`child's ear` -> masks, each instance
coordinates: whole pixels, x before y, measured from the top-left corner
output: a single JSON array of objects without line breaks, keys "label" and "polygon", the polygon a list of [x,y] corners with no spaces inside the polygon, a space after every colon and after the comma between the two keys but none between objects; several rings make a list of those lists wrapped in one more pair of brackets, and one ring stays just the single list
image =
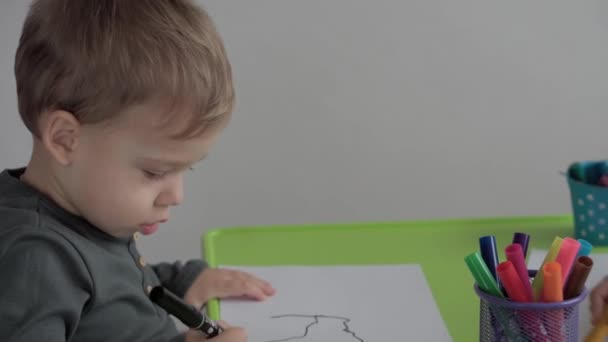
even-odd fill
[{"label": "child's ear", "polygon": [[46,113],[46,117],[42,120],[40,130],[42,141],[45,147],[59,164],[66,166],[70,164],[73,160],[74,153],[78,145],[79,136],[81,127],[80,123],[72,113],[60,110],[50,112]]}]

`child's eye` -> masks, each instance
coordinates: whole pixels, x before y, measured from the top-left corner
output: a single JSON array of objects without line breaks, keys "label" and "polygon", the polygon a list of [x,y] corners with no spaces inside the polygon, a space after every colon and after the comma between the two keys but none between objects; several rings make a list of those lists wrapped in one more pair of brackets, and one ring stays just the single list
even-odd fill
[{"label": "child's eye", "polygon": [[166,173],[165,172],[151,171],[147,170],[143,170],[144,175],[148,178],[151,179],[159,179],[163,177]]}]

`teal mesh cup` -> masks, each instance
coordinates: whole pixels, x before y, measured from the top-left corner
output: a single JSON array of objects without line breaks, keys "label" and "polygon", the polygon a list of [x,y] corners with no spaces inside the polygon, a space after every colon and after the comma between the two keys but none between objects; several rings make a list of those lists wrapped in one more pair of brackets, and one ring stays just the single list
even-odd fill
[{"label": "teal mesh cup", "polygon": [[608,246],[608,187],[599,185],[599,178],[607,167],[606,161],[590,161],[579,163],[578,169],[571,165],[566,175],[569,188],[573,216],[574,230],[575,237],[584,239],[594,246]]}]

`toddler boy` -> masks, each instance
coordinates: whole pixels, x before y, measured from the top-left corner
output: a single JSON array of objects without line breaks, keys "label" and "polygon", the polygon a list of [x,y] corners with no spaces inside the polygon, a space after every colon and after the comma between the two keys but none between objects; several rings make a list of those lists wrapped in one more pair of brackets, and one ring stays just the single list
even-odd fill
[{"label": "toddler boy", "polygon": [[[260,300],[275,293],[270,284],[247,273],[207,268],[201,260],[148,265],[138,252],[135,241],[141,235],[153,234],[169,217],[170,208],[183,201],[183,176],[192,165],[204,158],[228,122],[234,105],[234,92],[230,65],[222,42],[206,12],[188,0],[36,0],[32,4],[24,24],[15,59],[15,70],[19,111],[24,124],[34,137],[32,153],[27,167],[8,169],[0,174],[0,331],[0,341],[41,342],[151,342],[204,341],[203,336],[192,330],[180,335],[166,311],[149,300],[148,293],[154,287],[161,284],[197,308],[212,298],[246,296]],[[224,325],[226,332],[211,340],[221,342],[246,341],[245,331]]]}]

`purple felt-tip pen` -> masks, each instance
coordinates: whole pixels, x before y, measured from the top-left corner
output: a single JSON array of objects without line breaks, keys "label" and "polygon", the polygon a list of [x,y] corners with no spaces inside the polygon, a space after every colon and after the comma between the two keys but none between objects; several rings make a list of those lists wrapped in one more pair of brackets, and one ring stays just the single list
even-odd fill
[{"label": "purple felt-tip pen", "polygon": [[522,247],[524,258],[526,258],[528,247],[530,237],[529,235],[524,233],[516,232],[515,234],[514,232],[512,243],[516,243],[521,245]]}]

